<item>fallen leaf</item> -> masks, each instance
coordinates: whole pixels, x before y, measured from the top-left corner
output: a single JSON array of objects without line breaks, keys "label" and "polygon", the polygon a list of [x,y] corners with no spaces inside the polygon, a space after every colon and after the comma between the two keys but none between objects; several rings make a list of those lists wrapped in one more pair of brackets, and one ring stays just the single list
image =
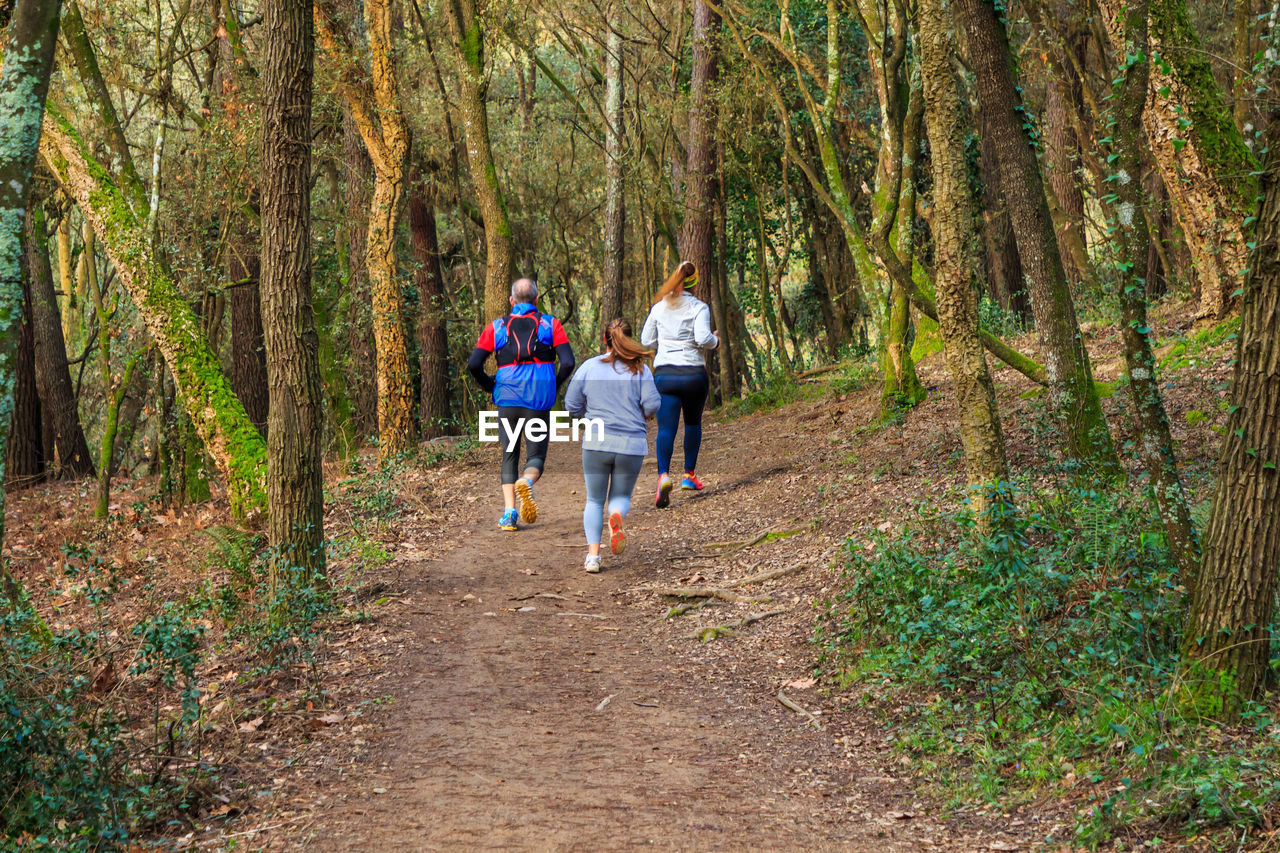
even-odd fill
[{"label": "fallen leaf", "polygon": [[913,818],[915,816],[913,812],[895,811],[890,811],[885,814],[888,817],[895,820],[905,820]]},{"label": "fallen leaf", "polygon": [[987,849],[993,851],[1016,851],[1020,849],[1018,844],[1000,841],[996,841],[989,844]]},{"label": "fallen leaf", "polygon": [[804,678],[786,682],[784,686],[799,690],[809,689],[815,686],[818,681],[814,678]]},{"label": "fallen leaf", "polygon": [[238,730],[241,732],[248,733],[257,731],[259,728],[265,721],[265,717],[260,717],[253,720],[243,722],[238,725]]}]

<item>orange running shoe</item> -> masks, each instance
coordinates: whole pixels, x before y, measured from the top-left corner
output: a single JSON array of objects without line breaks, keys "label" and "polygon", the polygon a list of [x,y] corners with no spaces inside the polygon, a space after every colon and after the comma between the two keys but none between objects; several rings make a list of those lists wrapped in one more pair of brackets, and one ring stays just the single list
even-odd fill
[{"label": "orange running shoe", "polygon": [[622,522],[622,517],[620,513],[615,511],[609,515],[610,541],[610,547],[613,554],[621,554],[625,549],[627,543],[627,539],[621,528]]},{"label": "orange running shoe", "polygon": [[686,471],[682,480],[681,485],[681,490],[692,490],[699,491],[703,489],[704,485],[697,477],[693,471]]}]

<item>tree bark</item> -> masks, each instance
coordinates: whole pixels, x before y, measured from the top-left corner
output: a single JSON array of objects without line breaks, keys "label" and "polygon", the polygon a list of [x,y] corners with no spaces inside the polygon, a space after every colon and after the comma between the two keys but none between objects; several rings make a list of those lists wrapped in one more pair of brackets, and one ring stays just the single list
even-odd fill
[{"label": "tree bark", "polygon": [[979,114],[980,149],[980,170],[983,187],[983,244],[986,266],[988,289],[992,299],[1005,311],[1013,314],[1024,322],[1031,321],[1032,314],[1010,218],[1000,190],[998,161],[993,140],[985,114]]},{"label": "tree bark", "polygon": [[263,7],[266,42],[263,62],[262,303],[269,392],[268,465],[269,541],[275,553],[273,581],[285,570],[302,569],[311,574],[307,581],[322,577],[325,568],[322,470],[323,402],[311,292],[311,226],[310,205],[312,88],[314,47],[312,3],[308,0],[265,0]]},{"label": "tree bark", "polygon": [[1151,237],[1143,211],[1148,203],[1141,182],[1143,141],[1141,129],[1150,69],[1146,0],[1129,0],[1126,11],[1123,64],[1116,74],[1115,119],[1111,134],[1114,139],[1115,201],[1108,204],[1112,230],[1121,260],[1117,281],[1125,359],[1137,427],[1137,453],[1149,475],[1152,494],[1166,533],[1167,542],[1187,588],[1192,588],[1200,559],[1199,544],[1177,467],[1170,428],[1157,377],[1157,366],[1149,337],[1146,294]]},{"label": "tree bark", "polygon": [[34,333],[32,318],[32,281],[28,266],[29,250],[18,254],[22,265],[21,286],[21,318],[14,364],[15,382],[11,429],[5,473],[5,488],[18,488],[34,484],[44,478],[46,471],[42,424],[42,412],[36,383]]},{"label": "tree bark", "polygon": [[1188,684],[1222,701],[1224,713],[1236,711],[1239,700],[1257,696],[1265,684],[1269,667],[1272,622],[1275,609],[1277,567],[1280,563],[1280,399],[1280,139],[1280,111],[1272,112],[1261,188],[1263,192],[1245,284],[1231,393],[1231,406],[1222,446],[1210,519],[1205,535],[1203,558],[1184,635],[1183,652],[1189,663]]},{"label": "tree bark", "polygon": [[[717,118],[714,90],[718,74],[719,58],[719,19],[705,0],[694,0],[692,42],[693,50],[690,89],[689,124],[685,178],[685,215],[680,238],[680,252],[683,260],[691,261],[697,269],[698,282],[693,294],[708,304],[719,331],[721,317],[716,315],[718,266],[714,249],[716,150],[716,128]],[[728,340],[721,340],[721,346],[728,344]]]},{"label": "tree bark", "polygon": [[408,201],[408,217],[412,249],[417,266],[415,276],[419,300],[418,335],[420,367],[420,400],[419,413],[421,436],[425,440],[447,434],[452,424],[449,383],[449,356],[445,310],[445,294],[435,217],[434,188],[428,187],[419,165],[415,162],[411,176],[411,189]]},{"label": "tree bark", "polygon": [[[232,218],[230,245],[226,248],[226,272],[231,284],[228,295],[231,318],[231,366],[232,384],[252,423],[265,435],[268,411],[268,396],[259,281],[260,267],[258,254],[260,238],[238,210],[224,210],[224,215]],[[222,25],[219,29],[213,84],[215,102],[223,120],[234,126],[242,123],[242,76],[251,71],[243,55],[243,46],[239,41],[239,24],[228,0],[214,0],[215,12]],[[249,206],[255,210],[259,207],[258,188],[249,187]]]},{"label": "tree bark", "polygon": [[483,22],[473,0],[448,0],[444,4],[460,66],[459,83],[460,92],[459,109],[464,125],[469,165],[484,223],[487,258],[484,297],[485,318],[496,318],[508,313],[510,286],[514,271],[510,228],[505,197],[497,173],[492,151],[488,124]]},{"label": "tree bark", "polygon": [[982,109],[990,121],[989,127],[997,155],[1002,195],[1008,208],[1022,264],[1031,293],[1037,335],[1045,352],[1051,407],[1065,436],[1067,456],[1096,469],[1111,479],[1123,475],[1094,384],[1090,361],[1078,325],[1073,298],[1067,282],[1035,152],[1030,145],[1020,116],[1021,105],[1003,23],[989,0],[957,0],[956,9],[966,31]]},{"label": "tree bark", "polygon": [[256,246],[251,255],[243,258],[233,254],[228,263],[228,274],[233,283],[230,290],[232,371],[232,385],[250,420],[261,433],[266,434],[268,419],[268,402],[267,370],[260,291],[260,266]]},{"label": "tree bark", "polygon": [[993,487],[1008,476],[1001,427],[992,383],[978,334],[977,298],[971,283],[971,259],[969,255],[971,224],[965,145],[966,128],[959,110],[959,90],[951,62],[956,52],[940,0],[919,0],[921,71],[925,85],[926,117],[931,151],[935,216],[934,220],[938,320],[957,401],[959,429],[964,451],[971,500],[980,517],[985,519]]},{"label": "tree bark", "polygon": [[1044,149],[1045,175],[1051,194],[1057,232],[1067,278],[1075,293],[1079,293],[1089,274],[1084,223],[1084,195],[1080,174],[1081,147],[1087,141],[1078,139],[1072,117],[1082,112],[1082,86],[1072,56],[1082,65],[1088,45],[1088,30],[1083,22],[1084,5],[1071,0],[1054,0],[1053,12],[1060,19],[1064,40],[1054,47],[1060,56],[1050,69],[1046,83],[1044,118]]},{"label": "tree bark", "polygon": [[34,321],[37,387],[41,402],[44,423],[51,440],[52,454],[46,453],[57,477],[72,478],[94,476],[95,470],[79,416],[77,402],[67,360],[66,347],[48,254],[44,212],[38,205],[29,209],[26,248],[32,286],[32,316]]},{"label": "tree bark", "polygon": [[[9,25],[0,82],[0,127],[5,128],[0,151],[0,483],[5,479],[3,466],[7,456],[14,402],[16,353],[19,343],[22,308],[22,256],[26,209],[57,38],[60,0],[27,0],[16,5]],[[18,604],[19,592],[0,562],[0,578],[13,606]],[[0,484],[0,546],[4,543],[4,488]]]},{"label": "tree bark", "polygon": [[390,0],[364,0],[364,12],[370,62],[367,75],[350,60],[354,52],[335,27],[333,15],[317,4],[314,16],[326,51],[344,67],[340,76],[345,100],[373,164],[374,184],[369,210],[365,260],[369,272],[377,366],[379,456],[385,461],[407,450],[414,437],[413,392],[403,301],[395,253],[396,236],[403,201],[410,136],[400,102],[394,62]]},{"label": "tree bark", "polygon": [[348,362],[347,366],[348,394],[351,404],[352,427],[356,436],[362,439],[375,433],[377,427],[376,351],[372,328],[372,312],[368,270],[366,261],[370,192],[373,180],[373,166],[362,139],[349,110],[343,110],[343,147],[347,274],[346,289]]},{"label": "tree bark", "polygon": [[623,279],[625,248],[625,200],[623,136],[624,130],[624,71],[623,42],[621,34],[621,0],[615,0],[610,18],[605,54],[606,99],[605,104],[605,177],[606,181],[600,321],[602,326],[623,315]]},{"label": "tree bark", "polygon": [[[1214,322],[1231,310],[1244,277],[1247,237],[1243,221],[1254,208],[1256,161],[1246,146],[1192,24],[1184,0],[1152,0],[1149,12],[1151,51],[1162,59],[1152,70],[1143,122],[1151,152],[1169,191],[1173,210],[1192,257],[1192,268],[1200,289],[1197,319]],[[1115,54],[1123,55],[1122,14],[1125,0],[1097,0]]]}]

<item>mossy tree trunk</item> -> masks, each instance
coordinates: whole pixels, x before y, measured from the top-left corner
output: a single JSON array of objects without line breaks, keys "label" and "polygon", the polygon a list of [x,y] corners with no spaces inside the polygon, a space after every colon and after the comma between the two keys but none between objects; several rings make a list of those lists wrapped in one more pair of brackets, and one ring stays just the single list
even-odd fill
[{"label": "mossy tree trunk", "polygon": [[[910,38],[905,5],[899,4],[888,6],[862,0],[854,8],[867,35],[870,74],[881,112],[880,135],[872,207],[871,243],[887,270],[891,265],[910,271],[914,255],[910,227],[914,220],[914,175],[922,118],[922,90],[908,84],[907,49]],[[897,410],[914,407],[925,398],[908,345],[910,329],[910,282],[890,273],[888,303],[882,329],[882,370],[881,417],[886,420]],[[828,1],[828,54],[833,50],[833,21],[838,19],[838,4]],[[907,177],[908,166],[904,158],[912,159]]]},{"label": "mossy tree trunk", "polygon": [[[16,4],[9,24],[0,81],[0,124],[5,130],[0,146],[0,484],[3,480],[14,407],[15,363],[23,312],[22,261],[26,210],[57,39],[60,0],[25,0]],[[13,604],[17,606],[17,590],[0,560],[0,577]],[[0,485],[0,547],[3,543],[4,490]]]},{"label": "mossy tree trunk", "polygon": [[413,414],[414,396],[408,352],[407,327],[395,252],[396,237],[405,190],[409,133],[400,102],[395,70],[390,0],[364,0],[364,17],[370,61],[368,70],[356,66],[352,45],[335,24],[335,16],[320,5],[315,6],[315,24],[325,50],[341,67],[340,79],[344,98],[373,164],[374,184],[369,210],[365,261],[369,273],[377,367],[379,454],[385,461],[407,450],[415,436]]},{"label": "mossy tree trunk", "polygon": [[994,486],[1008,476],[1001,428],[993,387],[978,335],[977,294],[972,284],[970,247],[972,232],[965,146],[966,127],[959,109],[959,89],[952,63],[956,53],[951,24],[943,10],[942,0],[919,0],[920,54],[932,164],[935,217],[934,221],[938,320],[957,401],[959,430],[965,453],[966,472],[973,504],[983,518]]},{"label": "mossy tree trunk", "polygon": [[488,85],[485,67],[485,34],[481,11],[473,0],[448,0],[443,5],[448,18],[459,68],[459,110],[463,123],[469,165],[484,224],[487,260],[484,293],[484,315],[486,319],[500,317],[508,313],[510,284],[514,273],[510,227],[505,196],[499,180],[491,146],[487,108]]},{"label": "mossy tree trunk", "polygon": [[232,512],[243,521],[253,519],[266,509],[265,445],[227,381],[195,315],[177,283],[155,254],[147,222],[135,215],[124,193],[106,169],[96,161],[64,117],[46,116],[41,144],[42,155],[65,190],[74,200],[100,240],[173,375],[178,392],[201,440],[227,483]]},{"label": "mossy tree trunk", "polygon": [[1262,183],[1262,199],[1242,302],[1242,315],[1230,396],[1231,407],[1221,449],[1210,520],[1203,541],[1203,560],[1195,587],[1184,636],[1183,649],[1189,687],[1230,715],[1241,700],[1258,696],[1269,675],[1278,565],[1280,561],[1280,198],[1280,110],[1272,111]]},{"label": "mossy tree trunk", "polygon": [[311,0],[266,0],[263,7],[266,38],[263,67],[262,206],[262,296],[269,395],[268,453],[269,541],[275,553],[272,582],[279,583],[282,570],[304,570],[308,582],[322,577],[325,570],[322,447],[324,429],[317,335],[312,311],[310,182],[314,38]]},{"label": "mossy tree trunk", "polygon": [[1137,428],[1137,453],[1150,477],[1150,486],[1169,546],[1186,586],[1192,589],[1200,558],[1199,545],[1174,455],[1173,442],[1156,372],[1157,367],[1149,336],[1146,295],[1151,236],[1143,212],[1148,205],[1142,182],[1142,116],[1146,102],[1150,66],[1147,20],[1147,0],[1130,0],[1126,8],[1122,61],[1116,75],[1114,122],[1109,130],[1114,157],[1113,199],[1109,196],[1106,203],[1111,229],[1121,259],[1116,280],[1122,317],[1121,333]]},{"label": "mossy tree trunk", "polygon": [[956,15],[964,25],[982,109],[996,151],[1002,195],[1009,211],[1021,261],[1030,288],[1038,338],[1045,352],[1051,407],[1064,435],[1066,456],[1112,479],[1123,475],[1092,377],[1090,358],[1082,337],[1049,210],[1037,157],[1025,130],[1021,103],[1004,25],[992,0],[957,0]]},{"label": "mossy tree trunk", "polygon": [[[1243,221],[1253,209],[1256,193],[1255,160],[1246,145],[1212,69],[1210,53],[1205,50],[1191,22],[1185,0],[1152,0],[1149,10],[1150,52],[1161,59],[1151,69],[1143,124],[1153,158],[1169,190],[1173,211],[1192,257],[1192,267],[1201,292],[1197,318],[1211,321],[1221,318],[1234,305],[1245,274],[1247,241]],[[1124,42],[1123,22],[1124,0],[1097,0],[1115,54],[1121,55]]]}]

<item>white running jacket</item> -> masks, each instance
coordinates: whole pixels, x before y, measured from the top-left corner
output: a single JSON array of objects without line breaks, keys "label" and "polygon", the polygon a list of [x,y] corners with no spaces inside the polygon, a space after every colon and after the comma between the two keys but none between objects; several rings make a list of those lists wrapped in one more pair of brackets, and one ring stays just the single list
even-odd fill
[{"label": "white running jacket", "polygon": [[647,347],[658,347],[653,368],[664,366],[705,367],[704,350],[715,350],[719,343],[711,328],[709,307],[703,302],[685,291],[673,306],[665,298],[652,307],[642,330],[641,343]]}]

